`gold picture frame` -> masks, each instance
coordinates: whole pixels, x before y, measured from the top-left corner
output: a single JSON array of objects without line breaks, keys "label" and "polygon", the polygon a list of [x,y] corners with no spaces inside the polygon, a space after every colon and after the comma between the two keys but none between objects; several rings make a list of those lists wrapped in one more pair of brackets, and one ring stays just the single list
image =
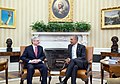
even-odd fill
[{"label": "gold picture frame", "polygon": [[16,10],[11,8],[4,8],[0,7],[0,28],[16,28]]},{"label": "gold picture frame", "polygon": [[101,28],[104,28],[102,29],[107,28],[120,28],[120,7],[112,7],[114,8],[110,8],[102,9],[101,12]]},{"label": "gold picture frame", "polygon": [[73,22],[73,1],[75,0],[49,0],[49,22]]}]

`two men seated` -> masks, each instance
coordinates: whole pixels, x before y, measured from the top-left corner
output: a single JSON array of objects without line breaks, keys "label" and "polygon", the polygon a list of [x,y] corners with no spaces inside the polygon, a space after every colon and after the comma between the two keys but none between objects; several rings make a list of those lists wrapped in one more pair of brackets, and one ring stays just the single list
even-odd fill
[{"label": "two men seated", "polygon": [[[37,69],[35,68],[39,69],[39,70],[41,73],[42,79],[41,84],[47,84],[47,70],[48,70],[45,64],[42,62],[45,58],[45,56],[43,52],[43,47],[39,45],[40,41],[39,43],[39,38],[37,37],[32,37],[31,41],[32,43],[32,44],[25,48],[25,50],[20,58],[22,60],[26,63],[27,71],[28,72],[27,77],[27,84],[32,84],[32,78],[34,73],[34,69]],[[70,39],[70,44],[68,46],[69,57],[66,60],[65,58],[67,68],[66,75],[65,79],[61,82],[57,84],[67,84],[67,80],[71,77],[71,84],[76,84],[76,80],[77,70],[82,69],[87,69],[88,65],[88,63],[86,59],[86,47],[83,45],[78,43],[78,36],[74,35],[76,36],[71,36]]]}]

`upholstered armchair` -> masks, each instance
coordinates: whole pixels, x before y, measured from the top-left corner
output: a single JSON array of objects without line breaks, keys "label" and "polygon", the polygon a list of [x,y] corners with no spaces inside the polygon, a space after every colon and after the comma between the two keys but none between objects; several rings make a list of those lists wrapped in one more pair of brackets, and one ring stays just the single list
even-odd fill
[{"label": "upholstered armchair", "polygon": [[6,70],[5,71],[6,83],[7,84],[8,84],[8,59],[1,58],[0,61],[0,71]]},{"label": "upholstered armchair", "polygon": [[[87,53],[86,58],[88,60],[89,64],[87,70],[82,69],[84,70],[78,70],[77,73],[77,78],[81,78],[85,83],[86,84],[88,84],[89,76],[90,78],[90,83],[92,84],[92,67],[93,53],[93,47],[86,47],[86,55]],[[60,72],[60,78],[59,76],[60,81],[63,79],[61,78],[65,76],[66,68],[63,68]]]},{"label": "upholstered armchair", "polygon": [[[21,60],[19,61],[20,65],[20,78],[21,76],[20,84],[23,84],[25,79],[26,79],[27,75],[27,70],[24,66],[25,63]],[[35,71],[33,77],[36,77],[41,75],[41,74],[38,69],[35,69]],[[26,46],[20,46],[20,53],[22,56],[22,52],[23,53]],[[47,66],[47,59],[45,59],[44,62]],[[49,77],[49,72],[50,72],[48,68],[48,75]],[[41,82],[41,78],[40,76],[40,80]],[[50,84],[50,80],[49,83],[47,84]]]}]

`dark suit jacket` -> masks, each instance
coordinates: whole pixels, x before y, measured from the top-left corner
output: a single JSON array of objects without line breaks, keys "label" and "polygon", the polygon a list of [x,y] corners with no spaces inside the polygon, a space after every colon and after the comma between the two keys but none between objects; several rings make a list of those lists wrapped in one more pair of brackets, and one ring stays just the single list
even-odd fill
[{"label": "dark suit jacket", "polygon": [[[78,43],[76,52],[77,58],[74,59],[75,63],[81,68],[83,68],[87,69],[88,63],[86,59],[86,47],[85,46]],[[70,43],[68,46],[69,58],[73,59],[72,58],[72,45]]]},{"label": "dark suit jacket", "polygon": [[[85,46],[78,43],[76,52],[77,58],[81,58],[84,59],[86,55],[86,50]],[[72,45],[70,43],[68,46],[69,56],[69,58],[72,58]]]},{"label": "dark suit jacket", "polygon": [[19,58],[22,60],[27,63],[30,61],[28,60],[39,59],[44,60],[45,56],[43,51],[43,47],[42,46],[38,46],[38,54],[37,55],[39,56],[36,57],[34,52],[33,47],[32,45],[28,46],[27,46],[24,51],[21,57]]}]

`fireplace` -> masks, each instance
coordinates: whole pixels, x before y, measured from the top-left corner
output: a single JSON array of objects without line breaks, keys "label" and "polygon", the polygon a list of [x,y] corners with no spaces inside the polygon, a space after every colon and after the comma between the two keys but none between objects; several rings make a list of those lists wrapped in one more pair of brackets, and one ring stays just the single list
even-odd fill
[{"label": "fireplace", "polygon": [[68,56],[68,50],[65,48],[46,48],[45,50],[45,54],[48,61],[48,65],[50,69],[50,70],[54,71],[58,71],[59,70],[63,67],[65,58],[69,57]]},{"label": "fireplace", "polygon": [[67,58],[68,54],[67,48],[70,43],[70,37],[73,35],[77,35],[79,39],[78,42],[84,45],[88,45],[88,35],[91,33],[89,32],[33,32],[32,35],[34,36],[38,36],[40,39],[40,45],[43,46],[43,47],[45,51],[46,56],[48,61],[48,66],[49,64],[50,69],[54,71],[54,70],[57,71],[55,70],[60,70],[60,68],[62,68],[64,61],[65,58]]}]

